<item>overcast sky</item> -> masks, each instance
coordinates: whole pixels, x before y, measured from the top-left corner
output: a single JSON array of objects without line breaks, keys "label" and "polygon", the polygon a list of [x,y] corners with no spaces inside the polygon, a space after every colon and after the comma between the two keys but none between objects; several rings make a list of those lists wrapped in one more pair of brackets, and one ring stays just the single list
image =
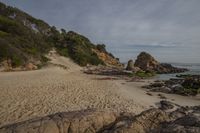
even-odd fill
[{"label": "overcast sky", "polygon": [[138,53],[144,50],[151,53],[163,62],[195,62],[200,63],[200,0],[0,0],[2,2],[19,8],[27,12],[33,16],[44,20],[51,25],[54,25],[59,28],[64,28],[67,30],[73,30],[87,36],[93,43],[105,43],[110,51],[120,58],[122,61],[126,61],[130,58],[135,58]]}]

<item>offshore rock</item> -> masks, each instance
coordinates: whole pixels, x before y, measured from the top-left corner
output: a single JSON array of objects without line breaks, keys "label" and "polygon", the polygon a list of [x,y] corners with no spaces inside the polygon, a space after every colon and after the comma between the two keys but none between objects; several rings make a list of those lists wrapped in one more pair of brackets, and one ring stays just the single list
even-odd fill
[{"label": "offshore rock", "polygon": [[137,58],[134,65],[135,67],[139,67],[141,69],[145,71],[153,71],[159,73],[178,73],[187,71],[187,69],[183,68],[179,68],[175,67],[170,64],[164,63],[160,63],[152,56],[148,53],[144,52],[141,52],[137,57]]}]

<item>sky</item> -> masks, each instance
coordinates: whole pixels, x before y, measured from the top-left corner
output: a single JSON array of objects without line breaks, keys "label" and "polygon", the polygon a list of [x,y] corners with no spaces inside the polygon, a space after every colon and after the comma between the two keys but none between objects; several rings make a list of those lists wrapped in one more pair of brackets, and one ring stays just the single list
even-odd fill
[{"label": "sky", "polygon": [[135,59],[142,50],[150,53],[161,62],[171,62],[200,63],[200,0],[0,0],[0,1],[9,5],[17,7],[35,17],[43,20],[50,24],[55,26],[58,28],[65,28],[67,31],[72,30],[84,35],[90,39],[93,43],[102,43],[106,44],[108,50],[116,56],[120,58],[120,61],[125,62],[131,59]]}]

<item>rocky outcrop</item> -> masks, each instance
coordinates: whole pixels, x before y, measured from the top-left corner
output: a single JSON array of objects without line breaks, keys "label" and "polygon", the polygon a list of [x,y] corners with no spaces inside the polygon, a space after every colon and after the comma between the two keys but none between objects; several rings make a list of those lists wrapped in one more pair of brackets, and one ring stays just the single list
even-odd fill
[{"label": "rocky outcrop", "polygon": [[124,113],[120,113],[122,114],[117,113],[101,111],[89,110],[69,112],[67,113],[59,113],[41,118],[30,120],[23,122],[10,125],[0,128],[0,133],[8,133],[12,132],[19,133],[39,133],[37,132],[44,133],[86,133],[84,132],[91,133],[101,132],[104,133],[132,133],[130,132],[144,133],[148,132],[152,129],[157,128],[161,123],[169,120],[169,119],[168,115],[164,112],[160,110],[156,109],[152,109],[147,111],[146,111],[141,114],[137,116],[132,115],[134,114]]},{"label": "rocky outcrop", "polygon": [[159,62],[154,59],[154,57],[152,57],[149,53],[143,52],[141,52],[137,57],[136,61],[135,62],[134,66],[141,68],[143,70],[154,70],[157,66],[158,68]]},{"label": "rocky outcrop", "polygon": [[134,64],[133,60],[129,60],[127,65],[126,70],[136,72],[142,70],[138,67],[135,67]]},{"label": "rocky outcrop", "polygon": [[170,113],[169,116],[171,116],[172,120],[171,121],[162,123],[159,128],[153,130],[154,133],[188,133],[199,133],[200,131],[200,106],[195,106],[193,107],[183,107],[179,108],[176,110]]},{"label": "rocky outcrop", "polygon": [[124,66],[119,62],[120,61],[116,58],[115,58],[105,51],[101,51],[97,49],[92,49],[94,53],[95,52],[99,58],[100,59],[107,65],[109,66],[122,67]]},{"label": "rocky outcrop", "polygon": [[134,114],[130,113],[118,113],[102,111],[99,111],[91,109],[79,111],[70,112],[66,113],[59,113],[40,118],[38,118],[18,123],[5,126],[0,128],[0,133],[8,133],[12,132],[17,133],[87,133],[146,133],[200,133],[200,106],[196,106],[194,107],[182,107],[172,112],[168,113],[159,109],[150,109],[141,113],[141,114],[135,116]]},{"label": "rocky outcrop", "polygon": [[180,78],[174,78],[164,81],[156,82],[149,84],[151,85],[144,86],[142,87],[146,88],[151,91],[156,92],[170,93],[182,95],[187,96],[194,96],[199,94],[200,92],[200,76],[198,75],[187,75],[189,76],[184,75]]},{"label": "rocky outcrop", "polygon": [[169,121],[170,118],[169,117],[166,113],[158,109],[152,109],[145,111],[139,115],[138,115],[134,117],[127,116],[126,119],[122,120],[121,120],[117,122],[111,127],[109,129],[105,129],[103,133],[148,133],[152,130],[159,127],[161,123],[168,121]]},{"label": "rocky outcrop", "polygon": [[160,63],[153,57],[148,53],[144,52],[141,52],[137,57],[137,58],[134,65],[135,67],[139,67],[141,69],[145,71],[153,71],[159,73],[178,73],[183,72],[188,70],[183,68],[178,68],[174,67],[170,64],[164,63]]},{"label": "rocky outcrop", "polygon": [[174,103],[173,103],[169,101],[164,100],[160,101],[160,109],[163,110],[167,110],[175,108],[174,107]]},{"label": "rocky outcrop", "polygon": [[0,128],[0,133],[8,133],[12,132],[19,133],[68,133],[85,133],[85,132],[89,133],[93,133],[97,132],[103,128],[116,121],[117,117],[115,113],[99,111],[89,110],[85,110],[83,111],[77,111],[65,113],[59,113],[41,118],[30,120],[23,122],[10,125]]}]

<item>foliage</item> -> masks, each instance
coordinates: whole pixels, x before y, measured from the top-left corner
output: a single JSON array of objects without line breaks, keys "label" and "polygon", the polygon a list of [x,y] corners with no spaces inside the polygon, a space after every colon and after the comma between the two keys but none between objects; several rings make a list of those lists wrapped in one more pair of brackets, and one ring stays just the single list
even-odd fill
[{"label": "foliage", "polygon": [[99,51],[104,52],[106,52],[105,45],[106,44],[97,44],[96,47]]},{"label": "foliage", "polygon": [[16,67],[20,66],[23,62],[21,58],[18,56],[14,55],[14,57],[13,55],[11,59],[12,61],[12,66]]},{"label": "foliage", "polygon": [[[59,54],[68,57],[72,58],[75,62],[82,66],[89,64],[96,65],[105,63],[102,60],[98,58],[97,54],[92,51],[92,49],[98,49],[102,51],[106,52],[105,45],[103,44],[97,46],[91,43],[89,39],[83,36],[72,31],[66,32],[65,29],[61,29],[61,33],[57,30],[55,26],[49,26],[48,24],[41,20],[34,18],[26,13],[18,9],[13,7],[7,6],[0,2],[0,61],[3,61],[5,59],[11,59],[14,66],[24,65],[31,57],[42,62],[49,61],[44,56],[48,51],[54,47],[56,48]],[[36,31],[31,27],[33,24],[37,31]],[[113,56],[110,52],[109,54]]]},{"label": "foliage", "polygon": [[195,95],[199,93],[200,93],[200,80],[193,77],[191,76],[193,75],[189,75],[190,77],[191,78],[186,78],[182,84],[182,85],[184,88],[183,92],[184,91],[186,94],[191,94]]},{"label": "foliage", "polygon": [[58,46],[57,51],[58,53],[63,56],[68,57],[69,57],[68,50],[67,48],[59,48]]},{"label": "foliage", "polygon": [[[92,51],[92,48],[95,48],[95,45],[90,42],[89,39],[83,36],[72,31],[69,31],[64,37],[64,41],[65,41],[67,45],[66,46],[65,51],[68,52],[69,57],[70,57],[77,63],[82,66],[84,66],[88,64],[96,65],[101,64],[103,64],[103,61],[99,59],[97,55]],[[61,53],[63,52],[61,51],[60,51]],[[67,47],[67,51],[66,49]]]},{"label": "foliage", "polygon": [[[29,24],[35,23],[41,30],[42,28],[38,25],[42,25],[43,26],[47,24],[42,21],[35,19],[27,14],[15,8],[10,7],[0,3],[0,12],[1,10],[0,17],[0,61],[4,60],[5,59],[10,59],[12,60],[12,64],[15,68],[15,66],[23,65],[31,57],[35,58],[39,60],[41,59],[43,54],[47,53],[48,51],[52,46],[49,42],[47,38],[44,34],[39,32],[37,33],[27,25],[26,25],[22,22],[25,20],[29,20]],[[17,15],[16,16],[15,18],[10,18],[9,16],[13,14]]]},{"label": "foliage", "polygon": [[146,78],[155,76],[155,73],[154,72],[146,71],[139,71],[134,74],[139,77],[143,77]]}]

